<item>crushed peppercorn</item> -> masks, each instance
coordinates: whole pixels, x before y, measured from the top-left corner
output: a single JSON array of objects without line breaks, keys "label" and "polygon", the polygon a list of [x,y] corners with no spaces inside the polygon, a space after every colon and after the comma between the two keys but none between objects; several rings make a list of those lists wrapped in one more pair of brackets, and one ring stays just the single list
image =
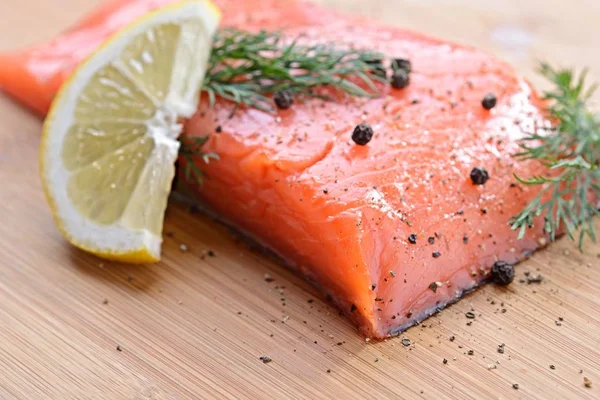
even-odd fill
[{"label": "crushed peppercorn", "polygon": [[435,283],[437,282],[433,282],[427,287],[435,293],[437,291],[438,285]]},{"label": "crushed peppercorn", "polygon": [[527,284],[537,283],[541,283],[543,280],[543,276],[541,275],[538,275],[534,276],[527,276],[526,283],[527,281]]},{"label": "crushed peppercorn", "polygon": [[504,354],[505,344],[503,343],[499,345],[498,344],[497,352],[500,354]]},{"label": "crushed peppercorn", "polygon": [[515,274],[513,265],[507,263],[503,261],[496,261],[492,267],[491,272],[491,277],[492,281],[496,284],[505,286],[510,284],[514,280]]},{"label": "crushed peppercorn", "polygon": [[408,239],[409,243],[414,244],[416,244],[417,240],[417,235],[415,234],[410,234],[408,237]]}]

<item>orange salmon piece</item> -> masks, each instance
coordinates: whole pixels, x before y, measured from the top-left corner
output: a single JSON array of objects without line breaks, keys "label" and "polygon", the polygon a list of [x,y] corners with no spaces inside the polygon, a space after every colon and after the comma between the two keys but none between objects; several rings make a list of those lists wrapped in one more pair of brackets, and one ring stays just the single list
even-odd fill
[{"label": "orange salmon piece", "polygon": [[[282,29],[290,36],[302,36],[306,42],[331,41],[377,50],[392,57],[410,58],[413,66],[410,85],[401,91],[382,86],[382,98],[364,99],[342,96],[335,102],[310,100],[274,114],[243,108],[232,114],[232,104],[219,100],[213,109],[204,104],[186,126],[186,136],[212,135],[205,149],[219,154],[221,160],[205,165],[199,158],[194,162],[208,174],[202,190],[189,181],[197,198],[227,222],[265,245],[328,295],[355,322],[364,336],[379,338],[393,336],[429,316],[488,279],[492,265],[499,260],[514,264],[548,242],[541,223],[530,229],[521,241],[507,223],[537,194],[537,190],[517,185],[512,175],[529,176],[543,171],[536,162],[517,162],[512,156],[518,149],[518,139],[544,123],[542,104],[534,90],[508,65],[482,51],[356,18],[350,18],[298,1],[253,0],[237,1],[219,1],[226,24],[247,30]],[[120,0],[105,6],[49,45],[0,59],[0,86],[42,114],[63,80],[85,55],[108,35],[143,11],[166,1]],[[355,125],[368,122],[375,132],[371,141],[363,147],[350,140]],[[475,166],[485,167],[491,178],[483,185],[475,185],[468,176]],[[498,105],[489,112],[480,105],[487,92],[497,95]]]},{"label": "orange salmon piece", "polygon": [[[40,115],[46,114],[55,95],[64,81],[68,78],[77,65],[84,60],[110,36],[137,18],[159,7],[178,0],[108,0],[84,17],[80,22],[49,42],[23,50],[0,55],[0,88]],[[304,23],[310,20],[316,21],[321,10],[311,5],[301,6],[295,1],[281,0],[237,1],[231,0],[213,0],[225,13],[222,24],[253,30],[283,28],[288,23]]]}]

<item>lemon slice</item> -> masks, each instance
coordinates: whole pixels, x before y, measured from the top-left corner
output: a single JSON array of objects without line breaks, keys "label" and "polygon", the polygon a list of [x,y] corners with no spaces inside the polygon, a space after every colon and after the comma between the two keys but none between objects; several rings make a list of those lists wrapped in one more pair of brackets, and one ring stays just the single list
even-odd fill
[{"label": "lemon slice", "polygon": [[112,37],[84,63],[79,67],[61,89],[54,101],[44,124],[40,155],[40,165],[42,182],[56,222],[63,235],[75,246],[104,258],[136,263],[154,262],[160,259],[164,213],[174,174],[174,165],[179,149],[178,137],[182,129],[179,119],[189,117],[197,110],[198,97],[210,54],[213,37],[220,19],[220,12],[210,1],[190,0],[166,6],[144,16]]}]

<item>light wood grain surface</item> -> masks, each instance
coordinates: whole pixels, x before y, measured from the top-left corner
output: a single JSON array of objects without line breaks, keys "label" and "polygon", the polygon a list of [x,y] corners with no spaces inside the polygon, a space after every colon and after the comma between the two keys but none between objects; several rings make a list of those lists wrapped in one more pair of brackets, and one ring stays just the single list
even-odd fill
[{"label": "light wood grain surface", "polygon": [[[179,399],[212,398],[397,398],[456,399],[478,398],[600,399],[600,246],[590,246],[581,254],[565,239],[518,266],[519,279],[526,271],[546,277],[542,284],[515,283],[505,290],[487,286],[397,338],[378,343],[366,343],[347,320],[339,316],[308,283],[261,255],[252,251],[217,224],[198,214],[192,216],[184,204],[170,203],[165,230],[173,234],[165,240],[163,263],[146,266],[129,266],[100,261],[67,245],[55,228],[41,191],[37,170],[40,121],[4,96],[0,100],[0,399]],[[600,7],[596,0],[512,0],[492,1],[464,0],[316,0],[320,3],[488,49],[517,65],[521,72],[536,81],[531,69],[537,58],[560,64],[591,67],[593,77],[600,77],[600,55],[597,37]],[[0,7],[0,50],[21,46],[54,35],[95,4],[94,0],[1,0]],[[472,309],[477,316],[468,327],[464,313]],[[271,356],[272,362],[264,365],[258,357]],[[584,376],[592,380],[592,388],[584,388]],[[179,244],[187,244],[189,251],[182,254]],[[410,346],[404,346],[401,338],[410,339]],[[206,256],[208,249],[215,251],[215,257]],[[264,281],[265,272],[276,280]],[[504,354],[496,351],[504,343]]]}]

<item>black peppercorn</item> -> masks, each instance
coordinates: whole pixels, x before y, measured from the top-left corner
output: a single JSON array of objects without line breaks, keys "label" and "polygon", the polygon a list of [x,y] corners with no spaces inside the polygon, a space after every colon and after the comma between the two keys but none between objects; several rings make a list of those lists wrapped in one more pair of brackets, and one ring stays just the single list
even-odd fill
[{"label": "black peppercorn", "polygon": [[403,70],[409,73],[412,71],[412,65],[409,59],[397,58],[392,61],[392,69],[395,71],[399,70]]},{"label": "black peppercorn", "polygon": [[275,105],[280,109],[283,110],[290,108],[294,102],[294,96],[292,91],[285,89],[279,91],[275,93],[274,98]]},{"label": "black peppercorn", "polygon": [[436,283],[437,282],[432,282],[428,287],[429,289],[435,293],[436,293],[438,287]]},{"label": "black peppercorn", "polygon": [[500,285],[507,285],[511,283],[514,279],[515,274],[513,265],[507,263],[503,261],[498,261],[492,266],[491,273],[491,278],[494,283]]},{"label": "black peppercorn", "polygon": [[429,237],[428,239],[428,243],[432,245],[435,243],[435,238],[433,237]]},{"label": "black peppercorn", "polygon": [[432,255],[433,258],[439,258],[441,255],[441,253],[439,252],[433,252]]},{"label": "black peppercorn", "polygon": [[370,125],[366,124],[361,124],[356,126],[354,130],[352,135],[352,139],[356,144],[364,146],[369,143],[372,138],[373,134],[373,130]]},{"label": "black peppercorn", "polygon": [[474,167],[470,173],[470,177],[472,181],[475,185],[483,185],[488,181],[489,177],[489,175],[487,171],[482,167]]},{"label": "black peppercorn", "polygon": [[408,239],[409,243],[414,244],[416,244],[417,240],[417,236],[416,234],[412,234],[408,236]]},{"label": "black peppercorn", "polygon": [[497,103],[497,99],[495,95],[491,93],[489,93],[483,98],[482,103],[483,109],[490,110],[495,107]]},{"label": "black peppercorn", "polygon": [[399,69],[395,71],[394,72],[390,81],[392,87],[396,89],[403,89],[409,85],[410,81],[408,72],[404,70],[400,69]]}]

